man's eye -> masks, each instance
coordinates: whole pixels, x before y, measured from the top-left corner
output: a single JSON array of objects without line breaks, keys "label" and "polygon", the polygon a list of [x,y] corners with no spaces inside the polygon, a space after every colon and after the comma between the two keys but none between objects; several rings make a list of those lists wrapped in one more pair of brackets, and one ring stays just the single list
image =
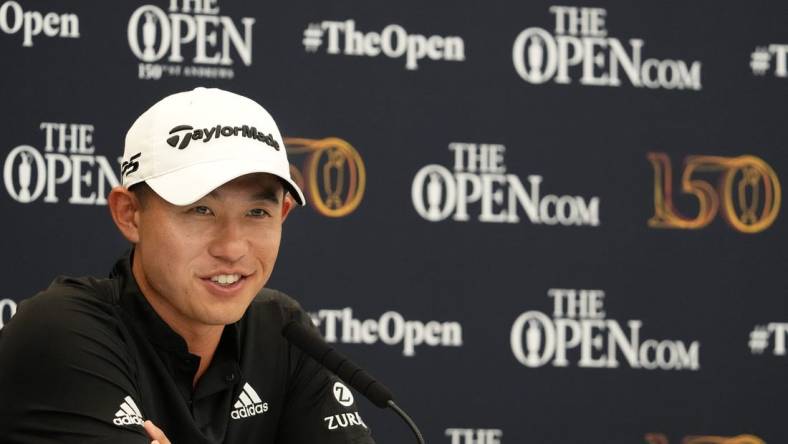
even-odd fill
[{"label": "man's eye", "polygon": [[198,214],[205,215],[213,215],[212,211],[208,207],[204,206],[196,206],[191,210]]},{"label": "man's eye", "polygon": [[256,217],[264,217],[269,215],[264,209],[258,208],[256,208],[251,210],[247,213],[251,216]]}]

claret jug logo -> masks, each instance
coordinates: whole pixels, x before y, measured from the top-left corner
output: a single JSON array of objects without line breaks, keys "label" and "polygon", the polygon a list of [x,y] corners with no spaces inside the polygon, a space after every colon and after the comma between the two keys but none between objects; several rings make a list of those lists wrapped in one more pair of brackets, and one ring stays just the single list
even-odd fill
[{"label": "claret jug logo", "polygon": [[608,36],[607,23],[607,10],[599,8],[560,6],[550,6],[549,11],[554,17],[555,26],[553,33],[538,27],[531,27],[524,30],[516,37],[512,51],[514,68],[521,78],[530,84],[540,84],[550,81],[559,84],[569,84],[578,77],[580,85],[618,87],[622,85],[622,79],[626,78],[632,86],[639,88],[660,89],[701,90],[701,61],[687,62],[675,59],[644,58],[644,39],[630,38],[626,44],[617,38]]},{"label": "claret jug logo", "polygon": [[[69,204],[94,205],[106,205],[106,196],[111,188],[119,184],[116,172],[120,166],[121,158],[111,160],[104,156],[96,155],[93,140],[94,125],[88,124],[41,122],[40,128],[44,134],[44,147],[43,152],[30,145],[21,145],[14,148],[8,153],[3,166],[3,180],[8,195],[18,202],[25,204],[33,202],[43,197],[44,203],[57,203],[67,194]],[[134,159],[122,168],[127,171],[136,168]]]},{"label": "claret jug logo", "polygon": [[453,221],[466,222],[471,219],[471,212],[479,214],[474,218],[483,223],[519,223],[521,209],[531,224],[574,226],[600,226],[599,210],[600,198],[595,196],[590,198],[574,195],[541,194],[543,179],[542,175],[532,174],[527,177],[527,187],[518,175],[507,173],[504,157],[507,148],[499,144],[449,143],[449,149],[453,154],[453,171],[441,165],[427,165],[417,172],[412,183],[411,196],[415,210],[423,218],[432,222],[439,222],[451,217]]},{"label": "claret jug logo", "polygon": [[634,369],[657,370],[691,370],[696,371],[700,369],[700,341],[693,341],[688,344],[681,340],[661,339],[643,339],[641,320],[628,320],[624,328],[618,320],[608,319],[604,307],[605,292],[601,290],[584,290],[552,288],[547,291],[548,297],[553,299],[553,318],[539,311],[527,311],[517,317],[512,327],[510,341],[512,351],[518,362],[527,367],[536,368],[550,363],[555,367],[567,367],[575,363],[580,368],[617,368],[623,363]]},{"label": "claret jug logo", "polygon": [[226,126],[219,124],[214,127],[197,129],[189,125],[179,125],[171,129],[167,141],[169,145],[180,150],[187,148],[192,140],[202,141],[204,144],[221,137],[241,137],[254,139],[269,146],[277,151],[280,149],[279,143],[275,140],[271,134],[267,134],[260,132],[253,126],[244,125],[240,126]]},{"label": "claret jug logo", "polygon": [[253,26],[257,20],[252,17],[240,18],[240,25],[232,17],[220,15],[218,0],[169,0],[167,12],[155,5],[144,5],[136,9],[130,17],[127,30],[128,43],[132,52],[141,62],[138,67],[138,78],[157,80],[166,75],[174,77],[192,77],[214,79],[230,79],[236,76],[232,66],[239,62],[246,66],[252,65]]},{"label": "claret jug logo", "polygon": [[22,41],[22,47],[34,47],[34,37],[38,37],[43,32],[45,37],[72,38],[80,38],[78,15],[71,13],[57,13],[53,12],[43,13],[32,10],[25,11],[19,3],[12,0],[7,0],[0,5],[0,30],[7,34],[15,34],[21,31],[23,36]]},{"label": "claret jug logo", "polygon": [[346,141],[335,137],[316,139],[285,137],[284,140],[289,157],[293,161],[301,155],[307,155],[300,168],[291,164],[290,174],[304,193],[309,204],[319,213],[328,217],[344,217],[356,210],[362,201],[366,185],[366,171],[364,163],[358,151]]},{"label": "claret jug logo", "polygon": [[686,158],[681,176],[681,193],[690,195],[697,203],[697,216],[691,217],[682,215],[674,202],[672,164],[668,155],[660,152],[652,152],[646,155],[654,171],[654,214],[648,221],[648,225],[653,228],[700,229],[709,225],[719,212],[732,229],[745,233],[758,233],[770,227],[778,216],[781,204],[781,186],[776,172],[760,158],[749,155],[734,157],[692,155]]}]

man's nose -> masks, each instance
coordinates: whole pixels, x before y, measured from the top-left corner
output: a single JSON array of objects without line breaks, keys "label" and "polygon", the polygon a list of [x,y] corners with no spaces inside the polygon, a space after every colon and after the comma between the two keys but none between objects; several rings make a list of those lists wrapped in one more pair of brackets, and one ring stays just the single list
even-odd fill
[{"label": "man's nose", "polygon": [[209,254],[221,260],[233,263],[238,261],[246,255],[249,246],[242,229],[239,224],[231,221],[222,221],[216,231],[215,236],[209,246]]}]

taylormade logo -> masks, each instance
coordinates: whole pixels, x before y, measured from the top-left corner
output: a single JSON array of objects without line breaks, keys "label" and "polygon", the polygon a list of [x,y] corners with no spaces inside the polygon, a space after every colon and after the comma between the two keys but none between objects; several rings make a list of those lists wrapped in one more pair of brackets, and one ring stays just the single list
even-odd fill
[{"label": "taylormade logo", "polygon": [[[192,140],[201,140],[205,143],[222,136],[227,137],[239,136],[253,139],[266,144],[278,151],[280,147],[279,143],[273,138],[271,134],[266,134],[257,131],[256,127],[247,125],[239,126],[224,126],[219,124],[214,127],[201,129],[196,129],[189,125],[178,125],[169,131],[170,137],[166,139],[169,146],[176,147],[180,150],[186,149]],[[183,131],[187,131],[182,134],[177,134]]]}]

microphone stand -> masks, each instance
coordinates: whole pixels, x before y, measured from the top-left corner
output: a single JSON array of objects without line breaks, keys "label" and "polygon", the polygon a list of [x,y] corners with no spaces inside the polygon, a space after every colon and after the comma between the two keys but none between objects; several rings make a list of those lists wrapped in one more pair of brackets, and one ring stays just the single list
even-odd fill
[{"label": "microphone stand", "polygon": [[360,392],[375,405],[380,408],[390,408],[405,421],[414,434],[419,444],[425,444],[423,436],[414,422],[393,400],[393,395],[388,388],[374,379],[364,370],[327,344],[321,337],[303,325],[294,320],[286,324],[281,333],[290,343],[315,360],[321,365],[331,371],[343,381]]},{"label": "microphone stand", "polygon": [[412,419],[398,406],[397,406],[393,400],[388,400],[387,405],[398,415],[406,422],[414,434],[419,444],[425,444],[424,438],[416,425]]}]

